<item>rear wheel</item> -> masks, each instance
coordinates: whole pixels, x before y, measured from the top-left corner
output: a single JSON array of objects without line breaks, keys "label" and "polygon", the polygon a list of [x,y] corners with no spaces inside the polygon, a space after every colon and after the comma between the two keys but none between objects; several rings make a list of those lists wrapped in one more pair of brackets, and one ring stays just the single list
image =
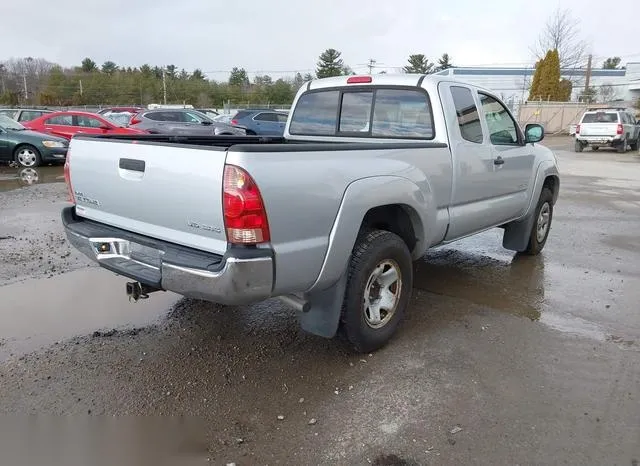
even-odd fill
[{"label": "rear wheel", "polygon": [[27,168],[31,168],[38,167],[41,163],[41,156],[38,150],[34,147],[30,145],[23,145],[18,147],[17,147],[14,153],[14,160],[22,167]]},{"label": "rear wheel", "polygon": [[592,150],[594,151],[598,151],[599,150],[599,146],[592,146]]},{"label": "rear wheel", "polygon": [[368,230],[361,233],[354,248],[349,265],[347,286],[342,308],[341,321],[341,331],[358,352],[371,352],[386,345],[396,330],[408,305],[412,290],[413,271],[411,256],[407,246],[401,238],[393,233],[382,230]]},{"label": "rear wheel", "polygon": [[584,146],[580,141],[576,140],[574,146],[575,153],[576,152],[582,152],[584,148]]},{"label": "rear wheel", "polygon": [[618,153],[625,153],[627,148],[627,143],[626,139],[619,144],[618,144],[616,148]]},{"label": "rear wheel", "polygon": [[630,143],[630,147],[632,151],[637,151],[639,150],[640,134],[633,143]]},{"label": "rear wheel", "polygon": [[543,249],[546,243],[549,234],[553,216],[553,194],[549,188],[543,188],[534,214],[535,220],[531,230],[529,243],[527,249],[523,253],[527,255],[538,255]]}]

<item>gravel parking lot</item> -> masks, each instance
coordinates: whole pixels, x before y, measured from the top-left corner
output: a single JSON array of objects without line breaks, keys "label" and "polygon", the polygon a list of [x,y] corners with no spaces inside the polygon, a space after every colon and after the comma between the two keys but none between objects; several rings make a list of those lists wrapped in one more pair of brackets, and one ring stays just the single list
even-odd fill
[{"label": "gravel parking lot", "polygon": [[[308,335],[299,330],[295,313],[274,300],[252,306],[227,308],[159,292],[136,304],[129,303],[124,292],[124,279],[93,266],[67,244],[58,217],[67,197],[64,183],[54,182],[9,189],[10,169],[0,168],[0,414],[43,414],[90,415],[183,415],[201,428],[183,447],[195,458],[207,458],[214,464],[540,464],[602,464],[639,465],[640,457],[640,154],[608,151],[572,153],[570,138],[550,138],[544,142],[556,150],[563,178],[550,238],[541,257],[519,257],[501,248],[501,232],[496,230],[432,251],[415,265],[415,288],[408,316],[391,345],[371,355],[354,355],[342,344]],[[0,439],[0,463],[15,445]],[[45,169],[51,181],[59,181],[55,167]]]}]

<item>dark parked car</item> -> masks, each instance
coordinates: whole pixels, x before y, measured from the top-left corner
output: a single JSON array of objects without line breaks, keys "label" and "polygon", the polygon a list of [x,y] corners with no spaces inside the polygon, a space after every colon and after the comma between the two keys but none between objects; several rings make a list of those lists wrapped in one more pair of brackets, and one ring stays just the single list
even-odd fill
[{"label": "dark parked car", "polygon": [[42,116],[47,113],[52,113],[52,110],[38,109],[0,109],[0,115],[4,115],[16,121],[20,122],[24,122],[33,120]]},{"label": "dark parked car", "polygon": [[282,136],[288,116],[286,113],[267,109],[246,109],[238,112],[231,121],[232,125],[246,128],[248,134]]},{"label": "dark parked car", "polygon": [[247,135],[246,131],[242,128],[235,127],[231,125],[215,121],[203,114],[193,109],[155,109],[143,111],[132,117],[129,123],[130,128],[145,130],[151,133],[158,134],[191,135],[195,136],[226,135]]},{"label": "dark parked car", "polygon": [[60,162],[65,162],[68,146],[68,141],[63,138],[26,129],[23,125],[4,115],[0,115],[0,161],[9,162],[14,161],[23,167],[37,167],[43,163]]}]

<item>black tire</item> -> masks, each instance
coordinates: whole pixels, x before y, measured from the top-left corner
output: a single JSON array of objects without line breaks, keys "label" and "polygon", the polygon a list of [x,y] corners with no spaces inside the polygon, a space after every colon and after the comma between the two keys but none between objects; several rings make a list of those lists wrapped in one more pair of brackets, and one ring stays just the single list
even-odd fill
[{"label": "black tire", "polygon": [[25,168],[34,168],[40,166],[42,163],[42,159],[40,153],[37,148],[31,145],[27,144],[23,144],[15,148],[13,156],[14,160],[20,167]]},{"label": "black tire", "polygon": [[592,146],[592,151],[597,151],[599,150],[599,146]]},{"label": "black tire", "polygon": [[640,134],[633,143],[630,143],[630,147],[632,151],[637,151],[639,150]]},{"label": "black tire", "polygon": [[584,146],[582,143],[576,140],[574,146],[575,153],[576,152],[583,152]]},{"label": "black tire", "polygon": [[[546,243],[551,227],[553,216],[553,194],[549,188],[543,188],[537,205],[534,214],[534,222],[531,229],[529,242],[527,248],[522,254],[534,256],[539,254],[543,249]],[[541,213],[543,209],[547,209],[548,214],[548,218],[544,232],[544,236],[541,238],[538,237],[538,232],[541,221]]]},{"label": "black tire", "polygon": [[[361,232],[355,245],[349,262],[347,285],[341,313],[340,330],[356,351],[365,353],[377,350],[386,345],[395,332],[406,310],[412,293],[413,277],[413,266],[410,252],[404,241],[394,233],[382,230],[366,230]],[[391,312],[378,309],[377,319],[370,307],[365,307],[365,296],[379,294],[375,299],[380,303],[385,289],[395,300]],[[386,273],[391,281],[393,275],[388,272],[394,268],[399,279],[386,286],[382,285],[374,273],[381,272]]]},{"label": "black tire", "polygon": [[627,143],[626,139],[616,146],[616,149],[618,153],[626,153]]}]

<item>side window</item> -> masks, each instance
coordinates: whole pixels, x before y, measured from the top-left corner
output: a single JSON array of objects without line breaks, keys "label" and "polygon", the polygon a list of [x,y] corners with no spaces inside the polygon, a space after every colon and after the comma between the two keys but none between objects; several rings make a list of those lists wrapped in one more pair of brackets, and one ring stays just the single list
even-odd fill
[{"label": "side window", "polygon": [[288,119],[288,115],[278,114],[277,115],[277,121],[280,123],[286,123]]},{"label": "side window", "polygon": [[261,121],[269,121],[273,122],[277,121],[277,116],[273,113],[258,113],[254,118],[254,120]]},{"label": "side window", "polygon": [[70,115],[58,115],[45,120],[45,124],[56,125],[71,126],[73,125],[72,116]]},{"label": "side window", "polygon": [[486,94],[480,93],[480,98],[485,118],[489,132],[491,143],[495,145],[514,145],[519,143],[517,125],[504,106],[496,99]]},{"label": "side window", "polygon": [[304,135],[335,135],[338,107],[339,91],[321,91],[303,94],[299,99],[295,107],[289,130],[291,134]]},{"label": "side window", "polygon": [[77,126],[81,127],[94,128],[99,128],[102,124],[102,122],[98,119],[82,115],[78,115],[77,118]]},{"label": "side window", "polygon": [[176,112],[179,116],[183,122],[190,123],[194,123],[198,124],[202,122],[204,120],[203,119],[192,113],[188,112]]},{"label": "side window", "polygon": [[378,89],[376,93],[373,120],[372,137],[416,138],[433,139],[434,133],[431,107],[426,93],[418,90],[392,89]]},{"label": "side window", "polygon": [[22,111],[19,116],[18,121],[29,121],[33,120],[42,116],[42,112],[30,111]]},{"label": "side window", "polygon": [[362,92],[347,92],[343,93],[340,119],[338,131],[343,132],[368,132],[372,106],[373,92],[368,91]]},{"label": "side window", "polygon": [[453,85],[450,89],[456,110],[457,118],[462,138],[470,142],[479,143],[483,142],[483,135],[479,112],[470,89]]}]

